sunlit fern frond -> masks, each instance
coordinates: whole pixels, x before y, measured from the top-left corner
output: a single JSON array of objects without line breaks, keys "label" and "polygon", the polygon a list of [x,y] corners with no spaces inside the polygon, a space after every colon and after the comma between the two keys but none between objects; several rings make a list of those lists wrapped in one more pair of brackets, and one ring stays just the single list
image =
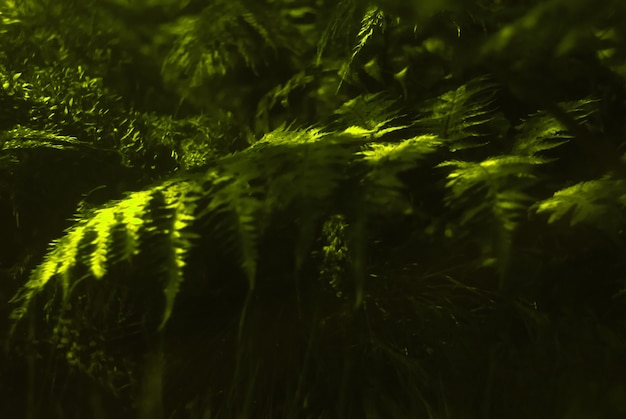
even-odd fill
[{"label": "sunlit fern frond", "polygon": [[549,214],[548,223],[555,223],[561,220],[569,220],[571,226],[583,224],[597,228],[612,237],[618,234],[618,230],[624,226],[624,211],[626,207],[626,181],[604,178],[579,183],[556,192],[552,197],[537,203],[534,208],[537,213]]},{"label": "sunlit fern frond", "polygon": [[347,131],[354,134],[371,135],[372,137],[379,138],[388,133],[404,128],[406,126],[392,126],[390,123],[396,120],[401,116],[395,106],[395,101],[390,99],[384,98],[382,94],[370,94],[360,95],[342,104],[335,112],[337,116],[337,122],[343,127],[347,127]]},{"label": "sunlit fern frond", "polygon": [[13,301],[20,304],[11,317],[15,320],[21,320],[34,297],[48,286],[51,282],[56,281],[62,290],[62,299],[65,304],[71,296],[72,288],[79,282],[88,278],[97,280],[105,277],[112,266],[123,261],[131,261],[140,253],[142,245],[155,240],[156,246],[162,254],[157,255],[165,274],[163,289],[165,300],[165,306],[161,321],[162,327],[171,315],[173,304],[182,279],[182,271],[185,264],[185,256],[190,247],[193,234],[187,230],[193,219],[197,188],[196,184],[182,179],[168,181],[144,191],[130,193],[125,199],[107,204],[103,207],[79,216],[75,225],[67,230],[65,236],[53,242],[44,260],[32,273],[27,283]]},{"label": "sunlit fern frond", "polygon": [[310,200],[312,204],[319,203],[328,204],[327,200],[332,194],[342,176],[341,170],[351,159],[360,140],[334,133],[327,133],[315,128],[308,129],[292,130],[282,127],[267,134],[250,148],[251,158],[262,168],[267,184],[267,202],[272,209],[284,209],[294,204],[301,205],[303,199]]},{"label": "sunlit fern frond", "polygon": [[13,300],[18,306],[12,315],[15,321],[21,320],[34,297],[50,286],[61,289],[61,304],[71,300],[73,287],[80,282],[103,279],[122,262],[134,263],[137,259],[159,260],[154,277],[158,279],[156,287],[162,289],[164,301],[159,327],[164,327],[172,314],[174,303],[182,283],[187,254],[194,244],[194,223],[199,219],[225,241],[223,245],[233,258],[239,258],[251,291],[255,286],[260,237],[264,234],[270,215],[292,213],[298,220],[299,237],[295,258],[301,261],[306,258],[307,250],[316,237],[316,226],[334,202],[339,185],[346,176],[345,168],[366,139],[340,134],[325,133],[317,129],[291,130],[283,127],[270,133],[246,150],[216,160],[215,166],[205,173],[175,177],[143,191],[129,193],[126,198],[80,214],[76,218],[76,222],[63,237],[53,242],[43,261],[32,273],[28,282]]},{"label": "sunlit fern frond", "polygon": [[354,59],[369,42],[375,34],[376,31],[382,31],[384,28],[384,14],[378,7],[370,6],[365,10],[365,14],[361,20],[361,26],[357,36],[357,41],[353,53],[348,63],[349,66]]},{"label": "sunlit fern frond", "polygon": [[447,205],[451,207],[461,209],[463,214],[460,220],[463,224],[484,216],[486,211],[500,220],[505,229],[512,230],[515,224],[513,220],[520,210],[524,208],[523,203],[531,199],[520,190],[535,180],[534,167],[545,162],[542,158],[506,155],[489,158],[480,162],[454,161],[448,161],[441,163],[437,167],[453,167],[452,171],[448,175],[447,187],[449,194],[446,198]]},{"label": "sunlit fern frond", "polygon": [[411,211],[409,204],[402,198],[401,193],[405,186],[398,176],[402,172],[415,168],[428,156],[436,151],[443,145],[443,141],[432,135],[423,135],[404,140],[396,143],[369,143],[358,153],[366,164],[369,170],[362,181],[366,188],[367,200],[376,208],[384,213],[394,209],[402,208],[401,213],[407,213]]},{"label": "sunlit fern frond", "polygon": [[505,155],[486,159],[481,162],[447,161],[439,165],[439,167],[453,167],[452,171],[448,174],[446,205],[458,214],[459,231],[471,231],[482,239],[484,253],[481,259],[483,265],[496,265],[500,274],[500,280],[505,282],[512,248],[512,236],[519,224],[526,217],[526,213],[533,200],[523,189],[535,182],[534,167],[545,162],[542,158]]},{"label": "sunlit fern frond", "polygon": [[267,135],[261,142],[254,145],[252,150],[263,150],[263,164],[272,167],[272,172],[268,173],[266,202],[273,212],[292,211],[298,215],[297,232],[297,239],[295,251],[295,267],[299,269],[318,233],[319,225],[329,209],[336,205],[336,201],[342,197],[338,195],[342,181],[347,177],[347,171],[356,151],[365,140],[338,133],[326,133],[316,129],[288,131],[282,128]]},{"label": "sunlit fern frond", "polygon": [[[377,7],[369,5],[362,11],[363,15],[360,23],[359,28],[351,54],[342,64],[339,73],[341,77],[341,82],[346,81],[354,81],[356,69],[354,63],[361,54],[365,50],[376,41],[381,39],[380,35],[385,31],[385,14]],[[373,58],[363,64],[361,68],[371,77],[379,81],[382,81],[381,71],[377,59]],[[362,59],[359,61],[366,61]]]},{"label": "sunlit fern frond", "polygon": [[420,107],[422,115],[416,123],[417,127],[425,133],[434,134],[448,141],[452,151],[479,145],[476,140],[482,138],[485,131],[485,125],[493,121],[496,115],[492,106],[496,85],[492,83],[485,76],[470,81],[433,99],[427,101]]}]

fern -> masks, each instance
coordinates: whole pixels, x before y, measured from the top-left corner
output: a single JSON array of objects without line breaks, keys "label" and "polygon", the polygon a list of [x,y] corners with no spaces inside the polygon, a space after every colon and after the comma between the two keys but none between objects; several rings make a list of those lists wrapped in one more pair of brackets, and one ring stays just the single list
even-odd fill
[{"label": "fern", "polygon": [[[370,42],[375,35],[375,32],[379,31],[382,32],[385,28],[384,24],[385,22],[383,13],[378,7],[369,6],[365,11],[365,13],[361,21],[361,25],[353,51],[352,55],[344,65],[344,67],[341,71],[343,77],[344,76],[350,73],[350,68],[357,56]],[[375,70],[368,71],[375,79],[380,79],[379,71]],[[370,66],[365,66],[366,71],[373,66],[377,68],[375,64],[370,64]]]},{"label": "fern", "polygon": [[257,131],[268,132],[270,129],[270,124],[269,117],[270,113],[277,103],[280,103],[284,109],[289,108],[289,95],[297,89],[303,88],[314,81],[314,77],[307,71],[303,70],[294,75],[285,83],[277,86],[264,95],[257,105],[256,119]]},{"label": "fern", "polygon": [[[43,262],[33,271],[28,282],[21,291],[12,301],[21,303],[12,316],[16,321],[22,318],[34,297],[44,289],[52,279],[57,278],[63,291],[62,303],[67,303],[71,295],[71,289],[75,284],[83,279],[83,275],[76,276],[80,271],[95,279],[101,279],[105,277],[111,265],[125,261],[131,261],[139,254],[142,244],[154,239],[159,232],[164,233],[167,242],[164,255],[163,266],[166,272],[164,291],[166,303],[161,322],[162,328],[171,315],[173,305],[182,277],[182,272],[186,253],[191,246],[193,235],[186,231],[193,220],[195,194],[198,190],[198,186],[186,180],[174,179],[144,191],[131,193],[126,199],[112,203],[79,217],[76,224],[68,230],[65,236],[53,242]],[[168,212],[165,220],[153,220],[154,204]],[[159,228],[147,227],[156,221]]]},{"label": "fern", "polygon": [[188,83],[189,87],[197,87],[202,85],[206,79],[224,75],[239,66],[240,62],[253,69],[257,67],[262,57],[259,53],[268,48],[275,48],[276,46],[269,29],[264,25],[239,1],[225,1],[221,0],[209,5],[200,15],[181,17],[170,29],[170,33],[177,38],[175,45],[164,62],[163,73],[168,80]]},{"label": "fern", "polygon": [[210,202],[205,209],[209,218],[221,214],[229,215],[230,224],[225,226],[228,230],[228,237],[238,242],[237,253],[241,254],[241,265],[248,280],[250,292],[254,290],[255,286],[257,260],[258,256],[258,238],[263,229],[266,208],[259,198],[260,189],[251,186],[256,176],[255,172],[242,167],[242,171],[237,170],[237,162],[230,159],[224,166],[233,171],[222,175],[214,182],[215,188],[210,195]]},{"label": "fern", "polygon": [[332,193],[342,175],[339,170],[349,161],[360,140],[338,134],[325,133],[318,129],[298,130],[290,130],[282,127],[267,134],[250,148],[247,160],[260,168],[267,183],[267,205],[274,210],[282,210],[304,199],[314,202],[325,203]]},{"label": "fern", "polygon": [[[518,132],[513,150],[514,154],[529,156],[535,156],[547,150],[550,150],[568,142],[573,137],[559,121],[553,116],[545,112],[540,112],[531,116],[527,119],[518,127]],[[577,121],[583,121],[596,111],[597,100],[584,99],[582,100],[563,103],[561,105],[564,111],[573,116]]]},{"label": "fern", "polygon": [[533,209],[538,213],[549,215],[548,223],[555,223],[562,220],[569,220],[571,226],[582,224],[597,228],[612,237],[617,236],[619,228],[623,226],[623,216],[626,205],[626,181],[604,178],[602,179],[582,182],[556,192],[553,196],[534,205]]},{"label": "fern", "polygon": [[[244,152],[236,153],[219,160],[217,169],[212,169],[205,174],[174,178],[143,191],[130,193],[127,198],[77,216],[76,223],[61,239],[53,242],[42,264],[34,270],[28,282],[13,301],[21,304],[13,313],[14,320],[21,319],[35,296],[48,286],[50,281],[57,280],[63,291],[62,302],[66,303],[71,296],[72,287],[86,277],[101,279],[106,277],[110,267],[125,261],[130,263],[142,252],[146,252],[144,245],[152,242],[156,249],[152,257],[162,258],[163,288],[165,303],[160,324],[161,329],[165,326],[172,313],[175,298],[184,279],[183,274],[187,254],[195,237],[190,231],[195,218],[220,219],[220,224],[213,228],[227,228],[229,236],[239,241],[235,253],[241,255],[243,269],[249,282],[250,290],[254,290],[259,236],[263,233],[269,214],[295,208],[302,212],[302,227],[316,222],[322,214],[343,175],[340,168],[353,154],[355,138],[338,135],[326,135],[317,130],[290,131],[283,128],[268,134]],[[201,208],[197,207],[199,200],[206,201]]]},{"label": "fern", "polygon": [[518,191],[521,185],[535,179],[533,172],[534,166],[543,164],[546,160],[535,157],[506,156],[491,157],[479,163],[462,161],[448,161],[441,163],[437,167],[454,167],[448,175],[448,181],[446,185],[450,192],[446,200],[448,206],[461,209],[464,213],[460,221],[465,224],[483,215],[484,211],[488,211],[501,221],[503,226],[509,231],[514,228],[514,224],[511,220],[520,208],[521,203],[531,198]]},{"label": "fern", "polygon": [[481,77],[473,80],[443,94],[436,98],[426,101],[422,107],[421,116],[415,125],[426,133],[434,134],[448,141],[453,152],[454,151],[477,146],[476,139],[482,137],[486,125],[495,119],[496,116],[492,104],[496,86],[485,77]]},{"label": "fern", "polygon": [[[334,44],[339,43],[343,46],[344,43],[353,43],[353,38],[349,35],[354,29],[353,25],[361,28],[361,22],[364,12],[361,6],[357,0],[340,0],[326,28],[321,35],[317,48],[316,65],[321,65],[323,60],[324,53],[327,52],[329,46]],[[351,44],[349,48],[353,48]]]},{"label": "fern", "polygon": [[366,141],[362,138],[357,138],[339,133],[325,133],[318,129],[298,130],[290,130],[282,127],[266,135],[249,149],[248,164],[253,161],[262,169],[265,186],[265,203],[270,213],[280,213],[292,211],[298,215],[298,239],[295,251],[295,265],[297,270],[302,264],[315,238],[315,231],[317,225],[332,205],[333,198],[337,196],[341,181],[346,177],[346,169],[359,145]]},{"label": "fern", "polygon": [[163,230],[167,238],[167,257],[165,265],[167,274],[165,286],[163,290],[166,302],[159,328],[164,328],[172,313],[175,300],[184,279],[183,275],[187,254],[192,245],[192,240],[197,239],[197,235],[189,231],[195,218],[196,202],[201,195],[202,189],[198,183],[189,181],[172,181],[164,184],[162,190],[165,205],[168,210],[168,221]]},{"label": "fern", "polygon": [[346,133],[357,135],[371,136],[377,138],[381,137],[388,133],[399,130],[407,127],[403,126],[389,126],[390,123],[400,117],[396,109],[392,109],[396,103],[392,100],[384,98],[381,94],[369,94],[365,95],[361,95],[342,104],[334,113],[338,116],[336,121],[343,126],[347,126]]},{"label": "fern", "polygon": [[443,141],[432,135],[425,135],[407,139],[397,143],[369,143],[357,154],[363,157],[363,160],[368,167],[369,171],[364,177],[363,182],[366,186],[367,201],[375,205],[378,210],[384,213],[393,210],[406,214],[412,212],[409,203],[402,197],[401,193],[405,188],[404,183],[399,179],[398,175],[403,172],[415,168],[429,155],[435,152],[443,145]]},{"label": "fern", "polygon": [[522,191],[535,180],[534,167],[545,162],[542,158],[506,155],[486,159],[481,162],[447,161],[437,166],[454,168],[448,175],[447,187],[449,192],[445,200],[448,207],[460,213],[459,220],[461,231],[468,232],[473,230],[483,235],[483,253],[482,264],[487,265],[497,264],[500,275],[500,287],[505,287],[512,246],[512,236],[534,199]]}]

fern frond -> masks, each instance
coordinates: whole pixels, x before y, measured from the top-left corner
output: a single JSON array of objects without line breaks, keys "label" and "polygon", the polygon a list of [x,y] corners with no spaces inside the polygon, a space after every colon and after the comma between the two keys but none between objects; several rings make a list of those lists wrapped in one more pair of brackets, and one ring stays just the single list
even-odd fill
[{"label": "fern frond", "polygon": [[536,204],[534,208],[537,213],[549,214],[548,223],[553,223],[568,218],[570,225],[584,224],[598,228],[612,235],[616,234],[618,228],[623,222],[623,212],[626,207],[626,182],[622,180],[617,180],[607,178],[582,182],[556,192],[552,197]]},{"label": "fern frond", "polygon": [[[343,62],[339,71],[339,75],[341,76],[340,85],[346,80],[351,78],[353,71],[352,67],[355,60],[360,53],[377,38],[376,35],[385,31],[385,21],[383,12],[377,7],[368,4],[364,11],[360,21],[358,33],[356,36],[356,45],[353,46],[352,53],[348,59]],[[380,69],[376,59],[371,59],[363,66],[363,70],[376,79],[380,81],[381,79]]]},{"label": "fern frond", "polygon": [[390,132],[405,128],[405,126],[387,126],[393,121],[399,118],[398,111],[393,108],[396,103],[392,100],[383,98],[381,93],[361,95],[344,103],[335,112],[338,117],[338,121],[341,125],[349,127],[345,132],[360,135],[370,135],[378,138]]},{"label": "fern frond", "polygon": [[167,269],[166,283],[163,291],[165,298],[165,305],[159,329],[164,328],[172,313],[175,300],[184,279],[183,270],[186,264],[186,256],[192,245],[192,241],[197,238],[196,234],[192,233],[190,229],[195,219],[195,212],[197,204],[197,200],[201,195],[202,189],[197,182],[175,182],[164,184],[162,191],[164,198],[164,202],[170,214],[163,232],[167,237],[167,262],[163,264]]},{"label": "fern frond", "polygon": [[[224,159],[222,162],[228,173],[237,174],[237,178],[240,183],[239,190],[225,191],[227,195],[238,194],[241,199],[254,199],[245,206],[255,213],[254,218],[250,213],[250,219],[255,218],[256,222],[262,222],[267,215],[288,213],[295,214],[298,219],[295,255],[295,267],[299,268],[316,236],[318,224],[332,205],[340,184],[346,177],[346,168],[354,158],[354,154],[366,140],[361,137],[357,138],[340,133],[327,133],[315,128],[293,130],[283,126],[269,133],[246,150]],[[232,201],[225,195],[223,202]]]},{"label": "fern frond", "polygon": [[536,157],[527,157],[507,155],[487,159],[481,162],[451,161],[443,162],[437,167],[454,167],[448,175],[447,189],[449,193],[445,200],[447,206],[460,212],[459,222],[461,226],[471,225],[478,226],[489,232],[487,242],[498,255],[498,260],[502,274],[506,268],[511,244],[511,235],[518,225],[532,201],[531,197],[523,192],[524,188],[534,181],[535,177],[533,173],[534,166],[544,163],[544,160]]},{"label": "fern frond", "polygon": [[421,108],[422,115],[415,125],[425,133],[434,134],[441,138],[450,141],[452,151],[479,145],[474,143],[473,139],[481,136],[481,128],[493,120],[495,116],[492,104],[496,86],[485,77],[481,77],[473,80],[426,102]]},{"label": "fern frond", "polygon": [[[363,16],[363,11],[358,1],[354,0],[340,0],[337,5],[335,10],[327,27],[323,32],[318,43],[316,61],[316,65],[321,65],[323,56],[326,51],[328,46],[332,45],[333,41],[339,41],[343,43],[348,42],[353,43],[352,39],[345,35],[352,33],[354,29],[353,25],[360,27],[360,22]],[[351,44],[348,48],[352,48]]]},{"label": "fern frond", "polygon": [[511,180],[520,179],[534,179],[535,175],[533,173],[534,166],[545,163],[543,158],[508,155],[489,158],[481,162],[453,161],[442,162],[438,167],[453,167],[454,169],[448,176],[447,188],[451,191],[451,195],[446,199],[452,205],[460,199],[469,195],[474,191],[483,191],[491,196],[511,184]]},{"label": "fern frond", "polygon": [[[513,150],[513,154],[528,156],[534,156],[544,151],[555,148],[567,142],[573,138],[563,125],[553,116],[544,111],[542,111],[531,116],[527,119],[517,128],[518,132]],[[597,101],[589,99],[562,103],[560,104],[564,111],[571,115],[577,120],[583,120],[596,111]]]},{"label": "fern frond", "polygon": [[[165,281],[164,292],[166,302],[161,325],[163,327],[171,315],[172,308],[182,277],[186,253],[191,246],[192,235],[186,231],[194,218],[196,193],[200,189],[196,183],[182,179],[173,179],[150,189],[129,194],[126,199],[110,203],[103,207],[77,218],[77,223],[69,229],[64,237],[53,242],[42,264],[33,271],[27,283],[12,301],[22,303],[11,316],[16,320],[22,319],[32,299],[45,288],[53,280],[57,279],[63,291],[62,302],[66,303],[71,296],[71,290],[74,285],[85,278],[102,279],[108,274],[109,267],[122,261],[131,261],[141,250],[140,246],[148,240],[164,240],[158,236],[163,235],[165,239],[165,245],[160,247],[166,253],[156,256],[165,259],[163,265],[167,273]],[[160,209],[165,210],[166,216],[160,219],[153,218]]]},{"label": "fern frond", "polygon": [[268,48],[272,49],[276,47],[270,30],[265,26],[239,0],[221,0],[210,4],[200,15],[183,17],[170,28],[170,33],[176,37],[174,46],[165,60],[162,71],[167,80],[182,82],[188,80],[190,87],[202,86],[206,79],[216,76],[222,76],[243,62],[247,67],[254,69],[264,59],[260,53]]},{"label": "fern frond", "polygon": [[[242,172],[235,171],[223,176],[216,183],[216,188],[212,194],[210,202],[206,209],[210,215],[225,214],[230,224],[222,226],[231,233],[226,237],[234,239],[238,242],[238,252],[241,256],[241,265],[248,281],[250,292],[255,289],[258,254],[258,239],[264,227],[265,207],[262,201],[258,196],[261,190],[252,186],[253,180],[256,179],[255,172],[251,171]],[[229,166],[232,171],[236,162],[231,161]]]},{"label": "fern frond", "polygon": [[369,6],[366,10],[361,22],[361,26],[357,37],[357,41],[352,55],[347,65],[349,66],[362,49],[367,45],[370,40],[374,35],[374,32],[378,30],[382,31],[384,28],[384,13],[377,7]]},{"label": "fern frond", "polygon": [[454,167],[448,175],[447,188],[449,192],[445,199],[447,207],[459,212],[459,224],[462,232],[469,226],[482,236],[483,242],[481,262],[482,266],[496,265],[500,276],[500,288],[508,286],[509,262],[511,258],[513,233],[524,218],[533,198],[523,191],[535,181],[534,166],[545,163],[543,159],[536,157],[505,155],[486,159],[482,162],[446,161],[437,167]]},{"label": "fern frond", "polygon": [[250,152],[263,151],[254,159],[259,159],[259,165],[263,168],[263,172],[267,182],[267,200],[269,207],[273,210],[279,210],[295,205],[302,205],[304,199],[314,205],[328,205],[328,199],[333,193],[339,181],[344,175],[342,171],[345,166],[353,157],[353,153],[358,146],[355,139],[345,135],[326,133],[318,129],[294,130],[288,130],[283,127],[268,134],[260,141],[252,146]]},{"label": "fern frond", "polygon": [[434,135],[424,135],[405,140],[398,143],[371,143],[366,145],[363,150],[358,153],[370,170],[365,176],[364,181],[366,186],[367,201],[376,205],[379,210],[384,208],[383,212],[387,212],[393,208],[404,208],[399,212],[406,213],[411,211],[409,204],[401,197],[400,193],[404,185],[398,177],[400,173],[417,167],[422,160],[437,150],[444,143]]},{"label": "fern frond", "polygon": [[304,87],[314,81],[314,77],[305,70],[303,70],[294,75],[285,83],[277,86],[267,93],[258,103],[256,115],[258,129],[266,133],[270,128],[269,115],[271,110],[279,103],[280,103],[284,109],[289,107],[289,95],[296,90]]},{"label": "fern frond", "polygon": [[525,214],[532,200],[532,199],[528,194],[512,189],[499,192],[494,196],[492,210],[502,229],[506,232],[511,232],[515,230],[520,220]]},{"label": "fern frond", "polygon": [[388,165],[395,173],[412,168],[417,160],[424,158],[428,154],[434,152],[443,142],[434,135],[424,135],[407,139],[397,143],[371,143],[366,146],[370,149],[362,151],[356,154],[364,156],[364,160],[369,164],[376,167],[383,165]]}]

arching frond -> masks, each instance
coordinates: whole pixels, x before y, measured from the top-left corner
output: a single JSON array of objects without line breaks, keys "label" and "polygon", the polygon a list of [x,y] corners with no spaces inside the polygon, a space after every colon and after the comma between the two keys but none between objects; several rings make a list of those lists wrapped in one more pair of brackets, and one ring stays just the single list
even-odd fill
[{"label": "arching frond", "polygon": [[361,22],[361,27],[357,36],[357,41],[352,55],[348,63],[348,66],[359,53],[368,43],[373,36],[376,30],[382,30],[384,21],[383,19],[384,15],[380,9],[376,7],[370,6],[366,10]]},{"label": "arching frond", "polygon": [[342,167],[349,161],[357,145],[354,139],[341,135],[326,133],[318,129],[298,130],[289,130],[283,127],[267,134],[250,148],[247,161],[256,163],[261,169],[267,185],[267,201],[270,208],[280,210],[291,206],[297,203],[302,204],[303,199],[310,200],[311,204],[326,204],[328,197],[332,195],[342,175]]},{"label": "arching frond", "polygon": [[494,119],[495,115],[492,104],[496,86],[485,77],[481,77],[473,80],[426,102],[421,108],[423,116],[416,123],[417,127],[427,133],[434,134],[450,142],[452,150],[457,150],[478,145],[475,139],[481,137],[481,128]]},{"label": "arching frond", "polygon": [[200,15],[181,17],[169,30],[176,38],[175,46],[170,52],[163,65],[163,73],[166,79],[181,82],[188,81],[190,87],[197,87],[203,84],[206,79],[216,76],[223,76],[242,63],[254,70],[263,59],[262,52],[275,46],[270,30],[255,17],[244,5],[241,1],[220,1],[211,3]]},{"label": "arching frond", "polygon": [[448,181],[446,186],[451,192],[446,201],[451,205],[475,193],[484,193],[488,196],[492,196],[496,193],[510,186],[520,179],[534,179],[533,168],[546,160],[536,157],[527,157],[508,155],[489,158],[481,162],[453,161],[442,162],[438,167],[453,167],[452,172],[448,174]]},{"label": "arching frond", "polygon": [[533,201],[532,197],[524,192],[524,188],[534,181],[534,166],[544,163],[544,160],[536,157],[526,157],[506,155],[489,158],[481,162],[449,161],[442,163],[437,167],[452,167],[446,186],[449,192],[445,200],[448,207],[459,212],[459,223],[462,229],[467,231],[467,227],[473,226],[478,234],[483,234],[484,250],[488,252],[484,257],[484,263],[497,263],[501,276],[501,281],[505,280],[512,243],[511,238],[514,231],[525,216],[526,211]]},{"label": "arching frond", "polygon": [[367,164],[369,171],[365,176],[363,182],[366,188],[367,201],[375,205],[376,209],[386,212],[393,209],[401,209],[400,213],[407,213],[411,211],[409,204],[402,198],[400,193],[405,186],[398,177],[400,173],[417,167],[426,157],[439,149],[443,142],[434,135],[424,135],[407,139],[398,143],[370,143],[361,151],[357,154],[363,156],[363,161]]},{"label": "arching frond", "polygon": [[28,282],[13,300],[22,304],[12,313],[15,320],[22,318],[32,299],[47,286],[50,281],[56,279],[63,290],[62,298],[64,303],[70,298],[72,287],[86,277],[101,279],[107,275],[109,267],[122,261],[132,261],[139,253],[143,244],[153,240],[160,242],[159,250],[165,252],[156,256],[161,258],[162,267],[166,274],[164,282],[165,307],[160,327],[165,325],[171,314],[174,301],[181,282],[186,253],[191,246],[192,235],[187,230],[193,218],[197,188],[194,183],[179,179],[174,179],[147,190],[129,194],[126,199],[110,203],[103,207],[78,217],[76,224],[68,230],[65,236],[53,242],[43,262],[32,273]]},{"label": "arching frond", "polygon": [[256,119],[257,130],[267,133],[270,129],[270,124],[269,115],[273,108],[280,103],[284,109],[290,107],[289,99],[289,95],[295,91],[304,87],[313,82],[314,77],[306,71],[300,71],[289,79],[286,83],[277,86],[266,94],[261,99],[257,107]]},{"label": "arching frond", "polygon": [[340,43],[341,45],[350,44],[348,48],[352,48],[353,41],[350,36],[352,31],[357,30],[360,26],[360,22],[363,16],[363,6],[356,0],[340,0],[337,5],[335,12],[333,14],[327,27],[322,34],[318,43],[316,62],[318,65],[322,63],[322,58],[329,46],[336,42]]},{"label": "arching frond", "polygon": [[626,181],[604,178],[579,183],[554,193],[553,197],[549,198],[538,203],[534,206],[535,212],[549,215],[548,222],[552,223],[568,219],[570,225],[584,224],[595,227],[613,236],[618,232],[619,226],[623,226],[623,216],[626,205]]},{"label": "arching frond", "polygon": [[397,119],[401,116],[395,108],[394,110],[395,101],[385,98],[380,94],[365,94],[352,99],[342,104],[335,112],[338,117],[338,122],[343,126],[347,126],[347,132],[359,135],[370,135],[379,138],[385,134],[391,132],[404,128],[406,126],[388,126],[391,122]]},{"label": "arching frond", "polygon": [[[572,137],[563,125],[553,116],[544,111],[535,114],[526,119],[518,128],[519,133],[516,137],[513,153],[520,155],[531,156],[535,156],[546,150],[550,150],[568,142]],[[586,99],[583,100],[570,102],[562,104],[563,109],[577,120],[583,120],[596,110],[597,101]]]},{"label": "arching frond", "polygon": [[[248,281],[250,291],[254,290],[255,286],[257,264],[258,260],[258,239],[265,225],[265,206],[260,198],[261,188],[252,186],[258,173],[243,167],[238,171],[237,165],[241,160],[232,159],[226,163],[226,167],[232,171],[221,176],[215,183],[215,187],[211,195],[209,204],[205,210],[210,217],[220,214],[225,214],[229,223],[223,226],[230,233],[226,236],[236,242],[224,244],[231,246],[235,245],[237,253],[241,255],[241,265]],[[253,164],[249,167],[254,168]]]}]

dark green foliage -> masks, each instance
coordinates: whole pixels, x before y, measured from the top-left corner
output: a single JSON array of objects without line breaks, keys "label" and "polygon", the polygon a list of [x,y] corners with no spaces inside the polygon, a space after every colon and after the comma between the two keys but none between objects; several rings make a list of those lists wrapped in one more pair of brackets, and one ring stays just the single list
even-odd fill
[{"label": "dark green foliage", "polygon": [[255,418],[486,418],[620,417],[626,414],[623,353],[626,277],[624,119],[626,82],[623,21],[626,13],[620,1],[480,1],[310,0],[120,1],[27,0],[0,5],[0,232],[0,296],[10,303],[1,309],[0,333],[6,350],[0,364],[0,393],[17,404],[0,408],[2,417]]}]

